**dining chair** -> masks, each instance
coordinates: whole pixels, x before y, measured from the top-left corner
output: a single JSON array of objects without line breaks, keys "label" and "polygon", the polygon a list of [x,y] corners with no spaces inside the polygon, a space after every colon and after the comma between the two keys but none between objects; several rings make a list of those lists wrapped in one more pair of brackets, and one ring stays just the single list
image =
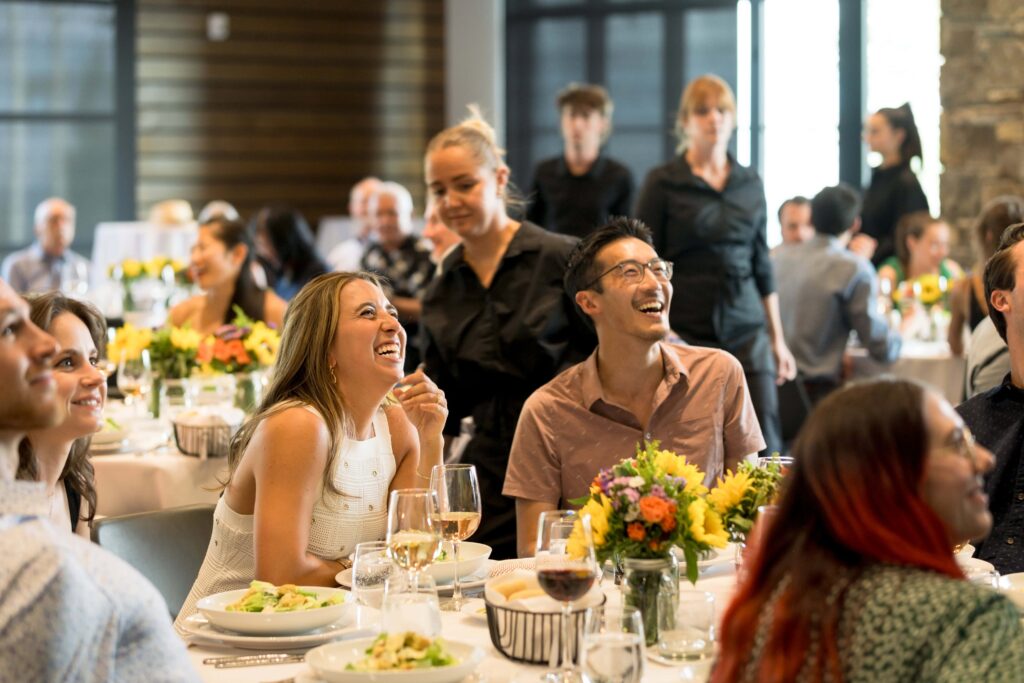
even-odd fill
[{"label": "dining chair", "polygon": [[175,508],[100,519],[93,523],[92,540],[101,547],[119,557],[136,569],[154,585],[166,601],[171,617],[176,617],[197,575],[210,540],[213,523],[214,505],[193,505]]}]

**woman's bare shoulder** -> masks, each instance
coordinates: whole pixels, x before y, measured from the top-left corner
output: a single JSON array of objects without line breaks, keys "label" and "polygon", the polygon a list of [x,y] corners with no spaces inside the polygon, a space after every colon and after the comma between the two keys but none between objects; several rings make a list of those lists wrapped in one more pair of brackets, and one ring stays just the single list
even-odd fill
[{"label": "woman's bare shoulder", "polygon": [[287,308],[287,303],[271,290],[265,290],[264,307],[264,314],[265,322],[281,329],[283,325],[284,316]]},{"label": "woman's bare shoulder", "polygon": [[196,295],[185,300],[175,305],[169,312],[168,316],[170,324],[176,326],[180,326],[194,318],[203,305],[204,295]]}]

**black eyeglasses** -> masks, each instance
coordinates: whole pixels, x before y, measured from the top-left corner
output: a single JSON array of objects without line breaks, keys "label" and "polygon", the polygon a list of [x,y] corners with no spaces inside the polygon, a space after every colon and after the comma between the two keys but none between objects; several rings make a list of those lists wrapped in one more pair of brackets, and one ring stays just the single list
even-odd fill
[{"label": "black eyeglasses", "polygon": [[634,260],[624,260],[605,271],[581,288],[584,290],[592,288],[595,284],[607,275],[618,269],[619,275],[627,284],[640,284],[643,280],[648,269],[656,279],[664,283],[671,279],[673,272],[673,264],[669,261],[656,257],[645,264]]}]

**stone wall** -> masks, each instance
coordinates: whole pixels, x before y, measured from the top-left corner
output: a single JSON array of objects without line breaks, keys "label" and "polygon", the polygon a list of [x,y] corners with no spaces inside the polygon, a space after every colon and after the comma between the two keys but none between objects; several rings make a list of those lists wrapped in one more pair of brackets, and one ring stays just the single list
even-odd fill
[{"label": "stone wall", "polygon": [[955,230],[954,257],[966,264],[973,263],[971,225],[984,203],[1001,194],[1024,194],[1024,0],[942,0],[941,49],[945,62],[941,74],[941,158],[944,168],[941,178],[941,198],[944,215]]}]

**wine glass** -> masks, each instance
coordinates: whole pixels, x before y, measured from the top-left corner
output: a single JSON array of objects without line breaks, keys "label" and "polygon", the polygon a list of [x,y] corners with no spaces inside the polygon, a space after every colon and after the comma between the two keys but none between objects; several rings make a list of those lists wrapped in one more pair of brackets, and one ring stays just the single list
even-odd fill
[{"label": "wine glass", "polygon": [[593,683],[640,683],[644,674],[645,634],[640,612],[636,607],[628,606],[614,607],[606,605],[589,608],[586,614],[580,658],[580,667],[589,681]]},{"label": "wine glass", "polygon": [[[118,366],[117,387],[125,396],[126,404],[134,406],[137,402],[144,409],[145,404],[144,397],[151,390],[152,382],[152,374],[149,351],[144,348],[138,355],[133,357],[125,349],[121,352]],[[136,408],[136,413],[141,412],[141,408]]]},{"label": "wine glass", "polygon": [[562,603],[561,626],[561,661],[558,669],[545,673],[544,680],[554,683],[576,683],[584,680],[579,670],[573,666],[570,650],[571,638],[572,602],[584,596],[595,582],[598,574],[589,515],[579,516],[576,511],[555,510],[542,512],[539,519],[535,561],[539,585],[548,596]]},{"label": "wine glass", "polygon": [[459,574],[460,546],[462,541],[468,539],[478,529],[481,519],[481,497],[475,465],[461,464],[433,466],[431,474],[431,488],[438,494],[440,529],[443,540],[451,542],[454,556],[454,577],[452,598],[441,608],[446,611],[460,611],[464,603]]},{"label": "wine glass", "polygon": [[406,573],[413,592],[418,590],[420,571],[432,564],[439,550],[440,540],[438,525],[438,498],[436,492],[430,489],[399,489],[391,492],[389,499],[387,532],[388,556]]}]

